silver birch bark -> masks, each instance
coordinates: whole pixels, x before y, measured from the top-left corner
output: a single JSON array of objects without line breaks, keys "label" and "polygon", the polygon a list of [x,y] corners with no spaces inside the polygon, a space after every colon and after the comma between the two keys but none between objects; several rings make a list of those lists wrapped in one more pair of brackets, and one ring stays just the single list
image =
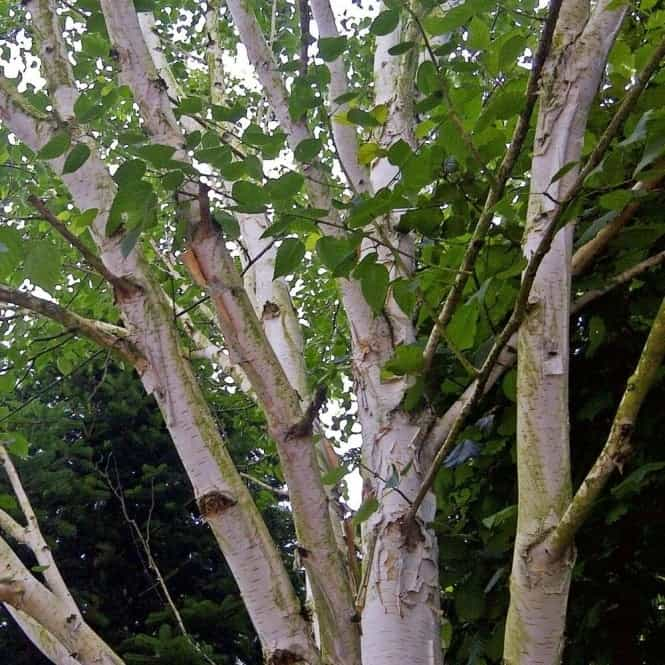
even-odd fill
[{"label": "silver birch bark", "polygon": [[[529,297],[530,308],[518,334],[518,407],[517,411],[518,521],[511,580],[511,599],[505,634],[504,660],[511,665],[555,665],[560,662],[563,650],[567,600],[575,554],[570,548],[553,559],[540,545],[545,537],[559,522],[571,498],[568,404],[568,369],[571,263],[573,225],[569,224],[558,232],[539,269]],[[580,159],[589,108],[596,94],[607,56],[626,9],[608,11],[606,2],[598,3],[591,15],[588,1],[568,0],[563,3],[549,58],[544,67],[531,173],[531,188],[523,250],[528,260],[540,241],[556,206],[577,178],[577,168],[552,184],[552,178],[563,166]]]},{"label": "silver birch bark", "polygon": [[[390,296],[386,303],[386,319],[390,319],[391,331],[380,330],[380,317],[375,321],[374,340],[369,352],[354,354],[359,396],[359,418],[362,426],[364,475],[364,496],[378,498],[379,507],[366,523],[363,532],[364,566],[367,584],[362,611],[362,642],[363,662],[370,663],[434,665],[443,661],[439,638],[440,608],[438,572],[438,546],[432,526],[436,505],[432,492],[425,498],[414,523],[408,525],[405,516],[411,506],[403,497],[415,497],[427,467],[419,457],[419,421],[403,411],[400,406],[409,382],[403,378],[387,382],[380,377],[381,366],[393,355],[395,344],[415,342],[414,325]],[[389,55],[388,50],[400,42],[419,38],[412,16],[405,11],[396,30],[377,39],[374,61],[375,103],[387,106],[389,118],[376,140],[386,149],[400,139],[415,148],[414,81],[418,58],[416,49],[399,58]],[[398,249],[400,260],[386,247],[376,248],[365,242],[363,251],[377,251],[393,278],[410,275],[413,267],[414,245],[411,236],[393,232],[400,215],[393,215],[381,221],[382,233]],[[392,186],[399,171],[384,157],[373,162],[371,170],[372,192]],[[395,468],[400,474],[399,493],[387,487],[379,478],[390,478]]]},{"label": "silver birch bark", "polygon": [[[0,601],[29,617],[26,621],[19,618],[19,624],[24,624],[30,637],[44,653],[49,649],[59,656],[65,656],[58,643],[65,648],[70,657],[81,665],[123,665],[123,661],[112,650],[85,622],[78,613],[72,611],[71,603],[62,599],[39,582],[19,559],[4,539],[0,537]],[[39,632],[39,626],[46,631],[42,636]]]},{"label": "silver birch bark", "polygon": [[[80,210],[96,208],[100,211],[91,229],[103,262],[111,273],[131,279],[137,288],[116,291],[116,298],[124,320],[146,360],[138,368],[145,389],[155,397],[191,482],[202,513],[210,525],[236,579],[269,661],[290,654],[307,663],[318,663],[319,658],[295,593],[277,551],[249,493],[232,462],[220,433],[180,346],[168,301],[160,287],[152,281],[143,257],[135,250],[124,257],[118,235],[106,238],[105,227],[116,188],[92,144],[93,153],[82,169],[62,177]],[[63,95],[67,102],[55,110],[64,118],[76,97],[71,68],[66,58],[52,57],[62,45],[51,33],[57,26],[54,2],[29,2],[29,7],[38,30],[44,73],[52,90],[69,82],[69,95]],[[8,127],[33,150],[37,150],[47,142],[55,127],[46,118],[34,115],[6,83],[0,93],[0,112]],[[60,157],[49,164],[60,174],[64,160]],[[156,117],[169,108],[152,109]]]},{"label": "silver birch bark", "polygon": [[[266,415],[270,434],[276,442],[289,492],[302,561],[311,581],[319,616],[327,616],[320,622],[323,650],[334,662],[347,664],[358,663],[356,628],[352,621],[353,607],[349,579],[336,544],[329,512],[329,501],[322,484],[316,452],[312,439],[312,422],[301,424],[306,416],[297,393],[293,388],[263,330],[224,240],[211,224],[206,191],[200,190],[198,211],[190,207],[188,215],[191,237],[189,248],[190,267],[195,265],[201,285],[207,290],[216,311],[219,326],[232,357],[244,370]],[[155,141],[175,147],[181,159],[189,159],[181,149],[184,141],[171,107],[171,102],[154,77],[154,64],[143,38],[136,13],[132,5],[124,0],[111,2],[103,0],[102,7],[111,39],[118,52],[121,66],[121,79],[131,87],[148,131]]]}]

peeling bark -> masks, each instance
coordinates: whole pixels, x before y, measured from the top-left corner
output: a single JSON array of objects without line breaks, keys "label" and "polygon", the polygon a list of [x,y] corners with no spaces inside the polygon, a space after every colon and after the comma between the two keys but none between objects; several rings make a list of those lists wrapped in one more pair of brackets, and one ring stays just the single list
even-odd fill
[{"label": "peeling bark", "polygon": [[[566,610],[574,556],[573,549],[568,549],[556,560],[542,547],[542,541],[559,522],[571,498],[568,401],[569,335],[571,268],[573,225],[569,224],[558,232],[539,268],[529,296],[529,310],[518,334],[517,424],[518,520],[511,580],[511,599],[505,631],[504,660],[511,665],[559,665],[563,651]],[[561,200],[576,181],[578,169],[574,169],[552,184],[553,177],[564,165],[579,161],[589,108],[596,94],[609,49],[622,20],[625,9],[608,12],[604,3],[599,3],[590,18],[588,3],[581,0],[565,0],[562,6],[551,53],[544,67],[532,166],[531,190],[523,249],[527,260],[533,254]]]}]

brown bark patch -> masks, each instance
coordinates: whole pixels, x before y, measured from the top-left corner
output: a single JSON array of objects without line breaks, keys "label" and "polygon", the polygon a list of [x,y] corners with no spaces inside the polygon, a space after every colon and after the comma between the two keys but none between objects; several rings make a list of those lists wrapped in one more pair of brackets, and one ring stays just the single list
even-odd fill
[{"label": "brown bark patch", "polygon": [[279,649],[270,654],[267,660],[267,665],[293,665],[299,663],[305,663],[306,661],[297,654],[288,650]]},{"label": "brown bark patch", "polygon": [[415,550],[425,539],[420,525],[418,519],[414,518],[412,519],[407,515],[400,520],[398,524],[401,531],[404,542],[409,551]]},{"label": "brown bark patch", "polygon": [[198,500],[198,504],[200,512],[203,517],[219,514],[223,512],[237,503],[237,501],[231,496],[222,492],[216,491],[211,491],[201,496]]},{"label": "brown bark patch", "polygon": [[268,320],[278,318],[280,315],[280,307],[275,303],[270,301],[266,301],[263,308],[262,316],[263,320]]}]

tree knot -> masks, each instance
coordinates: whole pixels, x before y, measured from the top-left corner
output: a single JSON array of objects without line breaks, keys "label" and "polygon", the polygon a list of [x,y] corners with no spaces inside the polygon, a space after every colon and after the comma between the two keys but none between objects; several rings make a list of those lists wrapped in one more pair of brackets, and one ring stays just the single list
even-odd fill
[{"label": "tree knot", "polygon": [[229,494],[214,490],[202,495],[198,500],[198,504],[201,515],[205,518],[212,515],[220,514],[229,508],[237,504],[237,500]]}]

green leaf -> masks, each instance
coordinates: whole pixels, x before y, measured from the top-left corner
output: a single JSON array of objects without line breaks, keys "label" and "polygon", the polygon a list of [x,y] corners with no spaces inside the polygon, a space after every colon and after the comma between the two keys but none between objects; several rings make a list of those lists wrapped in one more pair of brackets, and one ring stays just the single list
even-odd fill
[{"label": "green leaf", "polygon": [[114,174],[113,179],[120,188],[133,185],[142,179],[146,171],[146,165],[144,161],[136,159],[131,159],[120,165]]},{"label": "green leaf", "polygon": [[71,138],[68,132],[62,130],[55,133],[47,143],[40,150],[37,155],[40,159],[49,160],[55,159],[61,156],[70,148]]},{"label": "green leaf", "polygon": [[640,172],[659,158],[665,151],[665,131],[655,137],[650,139],[645,148],[643,155],[634,172],[633,177],[637,176]]},{"label": "green leaf", "polygon": [[42,573],[49,569],[50,565],[35,565],[30,568],[31,571],[35,573]]},{"label": "green leaf", "polygon": [[235,182],[232,188],[232,197],[239,203],[245,205],[264,205],[267,201],[265,190],[256,184],[245,180],[241,180],[236,182]]},{"label": "green leaf", "polygon": [[189,96],[191,97],[186,97],[179,102],[178,108],[179,112],[183,114],[198,114],[202,113],[203,109],[203,103],[201,98],[196,96]]},{"label": "green leaf", "polygon": [[510,401],[515,402],[517,401],[516,391],[517,387],[517,373],[515,369],[512,369],[503,377],[501,386],[504,394]]},{"label": "green leaf", "polygon": [[318,41],[319,56],[326,62],[330,62],[335,60],[345,51],[347,44],[347,37],[345,36],[321,38]]},{"label": "green leaf", "polygon": [[112,204],[106,231],[107,236],[112,236],[123,224],[128,228],[133,228],[139,225],[150,225],[156,214],[157,198],[151,183],[142,180],[125,182],[118,190]]},{"label": "green leaf", "polygon": [[85,144],[79,143],[71,150],[66,159],[64,164],[62,173],[63,175],[75,172],[84,165],[91,153],[90,148]]},{"label": "green leaf", "polygon": [[558,181],[559,180],[572,170],[575,166],[579,164],[579,160],[575,160],[567,163],[562,167],[553,175],[551,180],[550,185]]},{"label": "green leaf", "polygon": [[124,258],[126,258],[130,255],[137,243],[143,230],[142,224],[138,224],[138,225],[130,229],[124,235],[121,242],[121,252]]},{"label": "green leaf", "polygon": [[412,41],[406,41],[397,44],[389,49],[388,50],[389,55],[394,56],[399,56],[407,52],[416,46],[416,42]]},{"label": "green leaf", "polygon": [[213,214],[213,220],[221,227],[225,237],[230,240],[236,240],[240,237],[241,233],[240,227],[237,219],[229,213],[222,211],[215,211]]},{"label": "green leaf", "polygon": [[134,132],[131,131],[127,132],[123,132],[118,135],[118,141],[121,145],[128,146],[135,145],[146,142],[147,138],[143,133],[139,132]]},{"label": "green leaf", "polygon": [[424,94],[429,96],[441,88],[441,82],[436,67],[432,61],[426,59],[419,67],[416,74],[416,87]]},{"label": "green leaf", "polygon": [[304,245],[300,240],[293,238],[287,238],[282,242],[277,251],[274,270],[273,279],[294,273],[304,257],[306,249]]},{"label": "green leaf", "polygon": [[347,238],[336,238],[328,236],[323,236],[317,242],[316,251],[322,263],[337,277],[348,276],[355,265],[357,258],[357,249]]},{"label": "green leaf", "polygon": [[599,204],[604,208],[610,210],[622,210],[633,198],[634,194],[628,190],[614,190],[616,191],[609,192],[603,195],[599,199]]},{"label": "green leaf", "polygon": [[184,181],[185,176],[182,170],[174,170],[165,174],[161,181],[162,186],[168,191],[174,191],[180,188]]},{"label": "green leaf", "polygon": [[376,512],[379,507],[379,503],[376,497],[370,497],[363,502],[356,512],[353,518],[353,522],[354,526],[358,526],[367,520],[372,514]]},{"label": "green leaf", "polygon": [[424,365],[422,346],[417,344],[400,344],[395,348],[395,352],[393,356],[384,366],[385,369],[396,375],[416,374],[420,372]]},{"label": "green leaf", "polygon": [[12,227],[4,225],[0,227],[0,243],[3,247],[0,251],[0,278],[4,279],[12,273],[23,258],[25,253],[25,244],[21,234],[18,230]]},{"label": "green leaf", "polygon": [[373,142],[369,142],[367,143],[363,143],[358,149],[358,159],[361,164],[368,165],[375,159],[383,154],[383,151],[377,143]]},{"label": "green leaf", "polygon": [[73,363],[70,355],[66,354],[62,354],[57,357],[56,361],[56,365],[58,369],[62,374],[66,376],[71,372],[74,367],[74,363]]},{"label": "green leaf", "polygon": [[7,438],[7,450],[13,455],[26,460],[28,456],[30,444],[26,437],[21,432],[12,432]]},{"label": "green leaf", "polygon": [[390,163],[396,166],[402,166],[413,156],[413,152],[408,143],[401,139],[400,139],[389,147],[387,156]]},{"label": "green leaf", "polygon": [[397,27],[399,23],[400,13],[398,9],[389,9],[380,13],[373,21],[370,27],[370,32],[375,35],[380,36],[386,35],[394,31]]},{"label": "green leaf", "polygon": [[490,43],[490,30],[488,25],[481,19],[477,17],[474,17],[469,26],[469,33],[467,43],[471,49],[482,51],[489,49]]},{"label": "green leaf", "polygon": [[508,521],[515,518],[517,514],[517,505],[512,505],[482,519],[482,523],[487,529],[492,529],[496,526],[499,526]]},{"label": "green leaf", "polygon": [[140,148],[136,151],[138,155],[149,162],[157,168],[162,168],[168,165],[175,151],[175,148],[171,146],[156,144],[151,145],[147,145]]},{"label": "green leaf", "polygon": [[457,349],[462,350],[470,349],[473,345],[475,337],[480,310],[478,299],[466,303],[457,310],[447,328],[447,333],[451,342]]},{"label": "green leaf", "polygon": [[378,127],[380,123],[375,116],[368,112],[357,108],[352,108],[346,113],[347,120],[352,123],[364,127]]},{"label": "green leaf", "polygon": [[503,42],[499,51],[498,62],[500,70],[506,71],[516,65],[517,65],[518,58],[524,51],[526,43],[526,39],[524,35],[520,34],[515,34]]},{"label": "green leaf", "polygon": [[344,93],[333,100],[335,104],[340,106],[345,104],[351,101],[359,96],[360,94],[359,92],[349,91],[351,92]]},{"label": "green leaf", "polygon": [[95,33],[88,33],[81,36],[82,49],[83,53],[93,58],[102,58],[107,56],[110,51],[110,44],[102,35]]},{"label": "green leaf", "polygon": [[390,280],[388,270],[384,265],[373,262],[357,267],[355,274],[360,277],[361,285],[361,289],[366,300],[375,314],[380,313],[384,306]]},{"label": "green leaf", "polygon": [[269,180],[266,185],[266,190],[272,199],[279,200],[283,200],[291,198],[297,194],[302,188],[304,184],[304,177],[298,173],[290,171],[275,179]]},{"label": "green leaf", "polygon": [[319,139],[309,138],[300,142],[296,147],[294,151],[294,156],[296,160],[303,163],[307,163],[313,161],[322,149],[322,144]]},{"label": "green leaf", "polygon": [[665,462],[654,462],[645,464],[630,474],[618,485],[612,489],[612,494],[619,498],[623,498],[635,493],[639,492],[645,483],[645,479],[652,474],[660,471],[665,468]]},{"label": "green leaf", "polygon": [[29,250],[24,263],[24,274],[31,282],[49,292],[53,291],[60,278],[62,255],[52,244],[45,240],[39,240],[30,243]]},{"label": "green leaf", "polygon": [[447,11],[443,16],[433,15],[428,16],[424,21],[425,28],[430,34],[435,36],[448,34],[461,27],[467,23],[473,15],[479,11],[482,7],[477,7],[478,3],[468,2],[468,1]]},{"label": "green leaf", "polygon": [[403,312],[409,316],[413,315],[417,301],[417,297],[415,291],[415,283],[408,279],[404,278],[400,278],[392,283],[392,293],[395,300]]},{"label": "green leaf", "polygon": [[345,466],[338,466],[327,471],[322,477],[322,482],[324,485],[335,486],[347,475],[348,471]]}]

